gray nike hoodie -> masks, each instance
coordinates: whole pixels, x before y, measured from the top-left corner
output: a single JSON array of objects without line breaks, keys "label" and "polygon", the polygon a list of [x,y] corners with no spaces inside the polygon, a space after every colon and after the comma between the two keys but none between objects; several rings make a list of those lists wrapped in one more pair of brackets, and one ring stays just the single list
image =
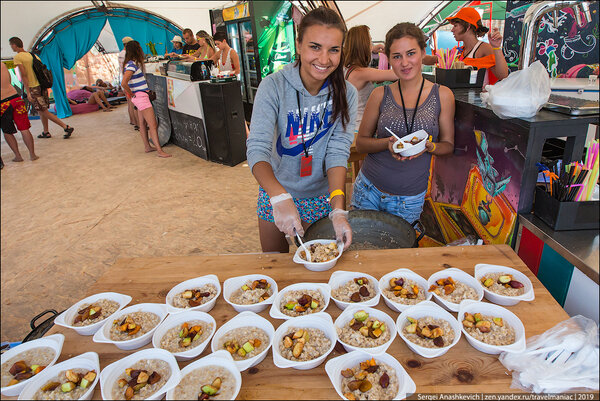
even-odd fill
[{"label": "gray nike hoodie", "polygon": [[[314,97],[304,87],[299,74],[299,67],[292,63],[285,66],[279,71],[264,78],[260,84],[254,102],[249,136],[247,140],[247,160],[251,170],[257,162],[264,161],[270,163],[277,179],[294,198],[309,198],[328,194],[328,181],[326,175],[328,169],[339,166],[346,167],[351,145],[353,141],[357,108],[357,92],[353,85],[346,81],[346,92],[349,108],[349,121],[344,130],[340,118],[333,122],[331,118],[333,101],[328,96],[330,86],[325,84]],[[300,177],[301,159],[304,154],[304,146],[312,157],[312,175]],[[299,116],[298,96],[303,112]]]}]

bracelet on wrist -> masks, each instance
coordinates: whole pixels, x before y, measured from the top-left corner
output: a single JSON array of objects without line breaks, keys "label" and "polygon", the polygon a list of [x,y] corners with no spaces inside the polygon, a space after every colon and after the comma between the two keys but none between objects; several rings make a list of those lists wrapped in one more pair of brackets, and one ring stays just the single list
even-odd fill
[{"label": "bracelet on wrist", "polygon": [[431,142],[432,146],[433,144],[433,149],[429,150],[429,153],[433,153],[434,152],[436,148],[436,144],[435,142]]},{"label": "bracelet on wrist", "polygon": [[496,48],[492,47],[492,50],[502,50],[502,47],[494,47]]},{"label": "bracelet on wrist", "polygon": [[329,196],[328,200],[330,203],[332,199],[336,196],[340,195],[345,196],[345,194],[342,190],[338,189],[337,189],[332,192],[331,192]]}]

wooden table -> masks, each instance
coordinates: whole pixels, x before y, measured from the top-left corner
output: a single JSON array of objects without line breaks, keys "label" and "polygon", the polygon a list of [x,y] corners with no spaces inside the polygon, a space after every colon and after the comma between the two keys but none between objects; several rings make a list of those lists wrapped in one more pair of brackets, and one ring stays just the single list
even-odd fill
[{"label": "wooden table", "polygon": [[[275,279],[280,289],[297,282],[328,282],[332,270],[325,272],[312,272],[292,262],[291,254],[242,254],[232,255],[119,259],[90,289],[88,295],[108,291],[114,291],[131,295],[134,303],[151,302],[165,302],[166,293],[175,285],[187,279],[212,273],[217,274],[221,282],[230,277],[253,273],[263,273]],[[475,263],[487,263],[511,266],[526,274],[532,282],[535,290],[535,301],[521,303],[508,308],[520,317],[525,327],[527,338],[540,334],[569,317],[566,313],[509,246],[505,245],[478,246],[410,249],[349,252],[343,255],[334,269],[366,272],[378,278],[386,273],[401,267],[409,268],[426,278],[436,271],[455,266],[473,275]],[[444,355],[433,359],[427,359],[414,354],[398,336],[388,350],[405,368],[416,384],[418,393],[434,393],[517,392],[510,388],[511,376],[495,356],[482,353],[472,348],[464,338]],[[339,399],[324,370],[324,363],[315,369],[305,371],[275,368],[270,351],[265,360],[255,368],[242,373],[243,386],[237,399]],[[99,354],[101,368],[135,351],[121,351],[113,344],[94,344],[91,336],[81,336],[66,328],[55,326],[47,334],[62,333],[66,336],[60,361],[92,350]],[[211,313],[219,327],[237,314],[220,296]],[[382,299],[377,307],[386,312],[395,320],[399,314],[390,310]],[[332,301],[326,310],[335,319],[341,312]],[[276,328],[284,321],[270,318],[267,309],[259,314],[271,321]],[[339,343],[328,359],[345,352]],[[101,399],[99,384],[95,389],[94,399]],[[209,345],[201,356],[207,355],[210,349]],[[181,369],[188,363],[180,363]],[[143,348],[151,347],[151,343]]]}]

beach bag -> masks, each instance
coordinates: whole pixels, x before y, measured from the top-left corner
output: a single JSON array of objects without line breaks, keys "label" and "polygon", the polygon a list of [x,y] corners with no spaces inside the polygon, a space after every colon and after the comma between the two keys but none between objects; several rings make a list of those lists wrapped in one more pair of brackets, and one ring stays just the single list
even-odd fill
[{"label": "beach bag", "polygon": [[38,81],[42,89],[48,89],[52,87],[53,83],[53,76],[51,71],[47,67],[40,59],[38,56],[30,52],[33,60],[32,67]]}]

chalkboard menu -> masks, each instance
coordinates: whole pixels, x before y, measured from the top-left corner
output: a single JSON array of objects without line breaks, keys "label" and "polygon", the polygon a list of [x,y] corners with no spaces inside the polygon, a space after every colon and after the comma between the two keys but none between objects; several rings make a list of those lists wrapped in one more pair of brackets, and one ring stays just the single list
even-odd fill
[{"label": "chalkboard menu", "polygon": [[[545,65],[551,77],[568,78],[580,77],[585,78],[592,74],[598,74],[599,53],[598,48],[598,26],[599,18],[598,13],[599,7],[598,2],[589,2],[592,22],[587,22],[583,13],[581,15],[582,26],[578,26],[576,17],[572,8],[566,8],[557,12],[557,21],[553,20],[552,13],[544,15],[540,21],[537,40],[535,58]],[[534,3],[530,1],[518,0],[508,0],[506,8],[503,51],[511,71],[518,70],[519,54],[523,22],[523,17],[528,8]]]},{"label": "chalkboard menu", "polygon": [[182,113],[171,110],[168,110],[171,118],[172,128],[171,142],[180,147],[208,161],[208,150],[206,136],[204,126],[202,119]]},{"label": "chalkboard menu", "polygon": [[168,143],[172,132],[171,121],[167,101],[166,77],[152,74],[146,74],[146,79],[150,89],[156,92],[156,98],[152,103],[158,123],[158,134],[160,145],[163,146]]}]

